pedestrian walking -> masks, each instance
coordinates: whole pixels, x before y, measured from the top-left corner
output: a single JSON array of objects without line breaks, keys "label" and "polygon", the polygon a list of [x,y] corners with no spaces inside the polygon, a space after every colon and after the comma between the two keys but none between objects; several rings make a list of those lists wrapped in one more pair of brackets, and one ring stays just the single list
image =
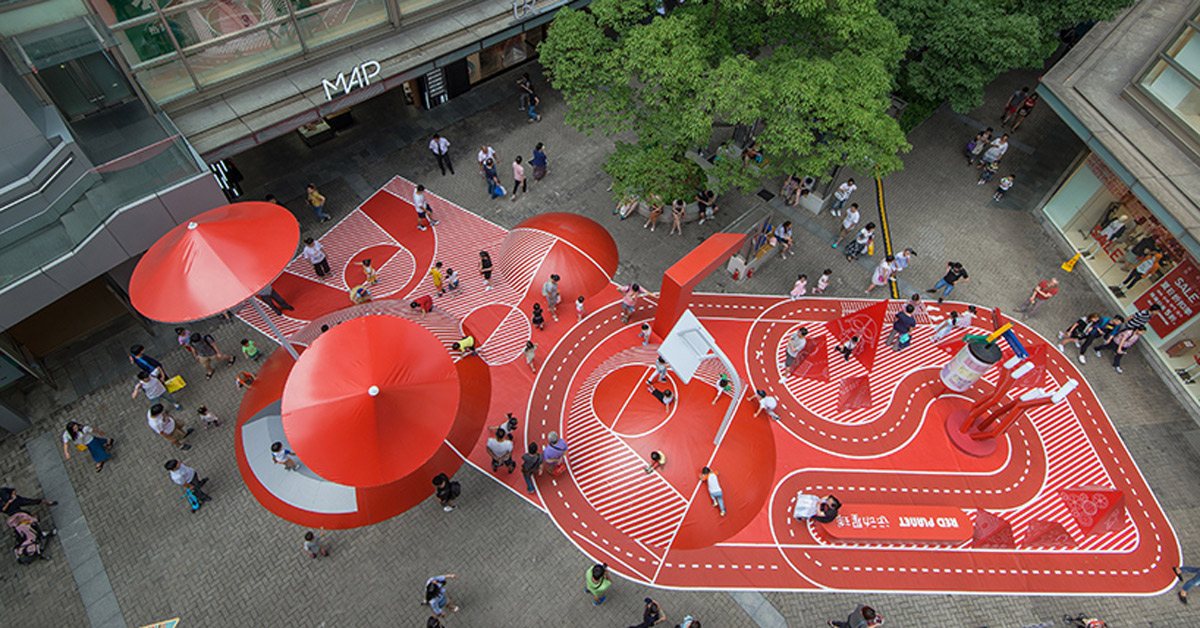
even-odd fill
[{"label": "pedestrian walking", "polygon": [[131,363],[142,370],[146,371],[159,380],[165,382],[167,379],[164,367],[159,361],[145,353],[145,348],[139,344],[131,345],[129,356]]},{"label": "pedestrian walking", "polygon": [[1002,177],[992,199],[997,202],[1001,201],[1004,196],[1013,186],[1015,182],[1015,174],[1012,174]]},{"label": "pedestrian walking", "polygon": [[433,212],[432,208],[426,199],[425,186],[418,184],[414,190],[413,197],[413,206],[418,218],[417,226],[419,230],[424,231],[429,227],[439,224],[439,221],[433,219]]},{"label": "pedestrian walking", "polygon": [[193,432],[193,428],[188,428],[181,422],[175,420],[173,416],[169,414],[161,403],[156,403],[147,411],[147,421],[150,428],[183,452],[188,450],[192,447],[181,441]]},{"label": "pedestrian walking", "polygon": [[651,598],[648,597],[644,599],[645,605],[643,612],[642,622],[628,628],[649,628],[665,620],[665,614],[663,613],[659,604]]},{"label": "pedestrian walking", "polygon": [[151,404],[158,403],[162,400],[169,402],[176,410],[180,410],[183,406],[177,402],[173,396],[168,391],[165,384],[160,379],[153,377],[147,371],[142,371],[138,374],[136,383],[132,393],[131,398],[136,398],[139,391],[143,392],[148,400]]},{"label": "pedestrian walking", "polygon": [[435,494],[443,508],[444,512],[452,512],[455,508],[455,500],[461,495],[461,487],[458,482],[450,480],[448,476],[444,473],[439,473],[433,478],[432,482],[436,490]]},{"label": "pedestrian walking", "polygon": [[844,360],[848,361],[855,351],[860,340],[857,335],[852,335],[850,338],[835,346],[835,351],[843,355]]},{"label": "pedestrian walking", "polygon": [[791,221],[785,221],[777,227],[774,233],[774,237],[780,249],[780,260],[786,259],[786,255],[793,245],[793,230]]},{"label": "pedestrian walking", "polygon": [[194,469],[173,458],[165,463],[164,467],[169,473],[171,480],[179,486],[192,492],[196,498],[198,503],[193,509],[193,513],[205,502],[211,501],[211,497],[201,490],[208,479],[203,477]]},{"label": "pedestrian walking", "polygon": [[[1200,583],[1200,568],[1181,565],[1172,569],[1182,586],[1178,594],[1178,597],[1182,603],[1187,604],[1187,594],[1190,589]],[[1190,575],[1190,579],[1184,580],[1185,574]]]},{"label": "pedestrian walking", "polygon": [[781,420],[776,411],[779,402],[775,397],[768,395],[766,391],[759,389],[756,393],[755,399],[758,403],[758,407],[753,416],[757,417],[760,413],[765,412],[769,419],[775,421]]},{"label": "pedestrian walking", "polygon": [[435,576],[426,581],[425,599],[425,603],[429,605],[435,616],[439,618],[444,618],[446,609],[453,613],[459,611],[459,606],[451,605],[447,594],[446,579],[456,579],[456,574],[444,574],[446,575]]},{"label": "pedestrian walking", "polygon": [[1058,332],[1059,343],[1057,345],[1058,350],[1065,353],[1065,344],[1070,343],[1078,347],[1080,342],[1088,337],[1092,330],[1099,326],[1102,318],[1099,313],[1091,313],[1074,321],[1066,330]]},{"label": "pedestrian walking", "polygon": [[716,472],[706,466],[701,469],[700,480],[705,482],[711,499],[713,507],[719,508],[721,517],[726,515],[725,503],[723,497],[723,491],[720,485]]},{"label": "pedestrian walking", "polygon": [[320,194],[315,184],[309,183],[306,187],[306,201],[309,206],[312,207],[320,222],[327,222],[331,217],[323,210],[326,203],[326,198]]},{"label": "pedestrian walking", "polygon": [[445,294],[443,266],[443,263],[439,261],[435,261],[434,265],[430,270],[428,274],[431,277],[437,296],[441,296]]},{"label": "pedestrian walking", "polygon": [[111,450],[115,441],[105,438],[104,432],[94,429],[90,426],[83,425],[73,421],[66,423],[65,431],[62,436],[64,457],[67,461],[71,458],[70,445],[79,451],[88,451],[95,465],[96,472],[100,472],[106,461],[111,458]]},{"label": "pedestrian walking", "polygon": [[795,300],[804,296],[807,292],[807,276],[804,274],[800,274],[789,294],[790,300]]},{"label": "pedestrian walking", "polygon": [[453,175],[454,171],[449,154],[450,141],[435,133],[429,142],[428,147],[433,154],[443,176],[445,176],[447,169]]},{"label": "pedestrian walking", "polygon": [[832,269],[827,268],[823,272],[817,283],[813,290],[813,294],[822,294],[827,290],[831,280],[832,274]]},{"label": "pedestrian walking", "polygon": [[1040,306],[1058,293],[1058,280],[1055,278],[1050,278],[1039,283],[1033,290],[1030,297],[1016,310],[1024,314],[1023,318],[1027,319],[1033,316]]},{"label": "pedestrian walking", "polygon": [[662,451],[656,450],[651,452],[649,456],[650,462],[644,469],[645,474],[649,474],[660,469],[665,464],[666,460],[665,454]]},{"label": "pedestrian walking", "polygon": [[286,471],[298,471],[299,464],[294,457],[292,452],[284,447],[282,442],[275,441],[270,447],[271,454],[273,460],[273,464],[282,465]]},{"label": "pedestrian walking", "polygon": [[882,618],[877,614],[875,610],[868,606],[861,605],[852,612],[851,612],[845,622],[837,621],[828,621],[829,628],[869,628],[883,624]]},{"label": "pedestrian walking", "polygon": [[543,457],[539,452],[539,445],[535,442],[530,442],[526,453],[522,455],[522,463],[521,470],[526,483],[528,493],[533,494],[536,492],[535,484],[533,478],[535,472],[540,476],[542,472]]},{"label": "pedestrian walking", "polygon": [[1101,345],[1107,344],[1121,329],[1125,322],[1124,316],[1116,315],[1108,318],[1102,317],[1097,325],[1093,326],[1078,345],[1079,349],[1079,361],[1081,364],[1086,363],[1086,359],[1085,354],[1088,348],[1096,339],[1100,339]]},{"label": "pedestrian walking", "polygon": [[846,202],[857,188],[854,179],[850,178],[846,182],[842,183],[834,193],[835,201],[832,210],[833,216],[839,216]]},{"label": "pedestrian walking", "polygon": [[914,315],[915,311],[914,305],[910,304],[906,304],[903,310],[896,313],[885,343],[891,346],[894,351],[901,351],[909,346],[911,339],[911,333],[917,323]]},{"label": "pedestrian walking", "polygon": [[651,232],[655,231],[658,220],[664,211],[664,205],[658,194],[650,193],[647,198],[649,209],[649,215],[642,228],[649,228]]},{"label": "pedestrian walking", "polygon": [[484,143],[477,154],[477,158],[480,175],[484,180],[486,184],[487,178],[485,171],[485,163],[490,160],[494,161],[497,155],[494,149],[490,146]]},{"label": "pedestrian walking", "polygon": [[542,308],[539,303],[534,303],[532,307],[531,324],[540,331],[544,330],[544,326],[545,322]]},{"label": "pedestrian walking", "polygon": [[312,531],[306,531],[303,544],[305,552],[313,559],[320,557],[326,557],[330,554],[325,547],[323,540],[324,528],[321,528],[317,534]]},{"label": "pedestrian walking", "polygon": [[658,357],[653,365],[654,369],[654,372],[646,382],[649,385],[659,382],[668,382],[668,373],[669,367],[667,363],[662,357]]},{"label": "pedestrian walking", "polygon": [[807,339],[808,331],[806,327],[801,327],[791,334],[785,347],[785,356],[783,374],[780,379],[780,383],[785,383],[787,375],[791,374],[800,361],[799,357],[807,345]]},{"label": "pedestrian walking", "polygon": [[536,373],[536,367],[535,365],[537,345],[531,341],[527,341],[524,349],[523,350],[523,355],[532,372]]},{"label": "pedestrian walking", "polygon": [[939,290],[943,290],[943,294],[937,299],[940,304],[946,296],[947,298],[959,283],[965,283],[969,281],[969,275],[961,263],[953,261],[948,261],[946,267],[946,273],[944,277],[938,280],[933,288],[926,290],[927,293],[935,293]]},{"label": "pedestrian walking", "polygon": [[870,282],[864,293],[869,294],[873,289],[887,284],[891,278],[895,270],[895,263],[896,257],[888,255],[878,264],[873,274]]},{"label": "pedestrian walking", "polygon": [[650,325],[647,323],[643,323],[640,328],[638,336],[641,341],[642,346],[648,345],[651,338],[652,331]]},{"label": "pedestrian walking", "polygon": [[551,476],[556,476],[562,473],[565,468],[563,462],[565,455],[569,450],[569,445],[565,439],[559,437],[558,433],[552,431],[547,436],[547,444],[543,450],[543,467]]},{"label": "pedestrian walking", "polygon": [[272,284],[267,285],[257,292],[258,298],[262,301],[279,317],[285,309],[290,311],[295,309],[274,289]]},{"label": "pedestrian walking", "polygon": [[585,305],[584,307],[585,300],[583,296],[579,296],[576,301],[577,322],[582,322],[585,316]]},{"label": "pedestrian walking", "polygon": [[608,572],[608,567],[606,563],[598,563],[588,568],[586,575],[586,590],[593,598],[593,606],[597,606],[603,603],[607,596],[607,590],[612,586],[611,578]]},{"label": "pedestrian walking", "polygon": [[964,147],[964,155],[967,160],[967,165],[973,165],[974,162],[979,159],[982,153],[987,147],[991,139],[993,129],[989,127],[980,132],[970,141]]},{"label": "pedestrian walking", "polygon": [[1034,93],[1026,97],[1022,102],[1016,113],[1015,119],[1011,131],[1015,132],[1031,112],[1037,104],[1039,100],[1038,94]]},{"label": "pedestrian walking", "polygon": [[206,371],[206,379],[211,379],[214,372],[213,366],[215,361],[223,360],[231,367],[236,361],[236,357],[223,355],[211,334],[203,334],[196,332],[190,336],[188,345]]},{"label": "pedestrian walking", "polygon": [[1106,349],[1111,349],[1114,354],[1112,364],[1115,371],[1119,373],[1124,372],[1121,366],[1121,362],[1123,357],[1142,336],[1146,330],[1146,327],[1134,327],[1126,328],[1117,333],[1113,338],[1103,345],[1095,349],[1095,356],[1100,357],[1100,352]]},{"label": "pedestrian walking", "polygon": [[622,296],[621,309],[622,307],[622,324],[627,324],[631,316],[635,311],[638,297],[642,296],[642,288],[636,283],[632,283],[618,289]]},{"label": "pedestrian walking", "polygon": [[1149,323],[1154,314],[1162,310],[1162,306],[1157,303],[1153,303],[1146,308],[1137,311],[1133,314],[1129,316],[1122,326],[1122,328],[1143,327]]},{"label": "pedestrian walking", "polygon": [[856,261],[864,252],[873,247],[873,240],[875,225],[873,222],[868,222],[855,238],[855,240],[849,243],[844,250],[845,257],[848,262]]},{"label": "pedestrian walking", "polygon": [[527,110],[527,115],[528,117],[527,122],[540,122],[542,116],[536,112],[536,107],[540,104],[540,100],[536,93],[529,95],[529,102]]},{"label": "pedestrian walking", "polygon": [[530,98],[535,92],[532,82],[528,73],[524,73],[517,81],[519,96],[519,111],[527,111],[529,104]]},{"label": "pedestrian walking", "polygon": [[542,293],[547,302],[547,309],[550,313],[555,321],[558,322],[557,310],[557,306],[561,300],[561,295],[558,288],[558,283],[560,280],[560,276],[556,274],[551,274],[547,281],[543,284]]},{"label": "pedestrian walking", "polygon": [[685,212],[685,205],[682,199],[675,199],[672,204],[672,227],[668,235],[682,235],[682,222]]},{"label": "pedestrian walking", "polygon": [[304,239],[304,246],[302,250],[302,255],[313,267],[314,271],[321,281],[324,281],[325,276],[331,272],[327,257],[320,242],[314,240],[311,236]]},{"label": "pedestrian walking", "polygon": [[493,264],[490,255],[487,251],[480,251],[480,272],[485,284],[485,290],[490,290],[492,287],[491,280],[493,269]]},{"label": "pedestrian walking", "polygon": [[484,173],[488,186],[489,192],[491,199],[505,196],[507,193],[500,182],[499,176],[495,164],[494,160],[490,159],[484,163]]},{"label": "pedestrian walking", "polygon": [[188,343],[191,335],[189,331],[181,326],[174,329],[177,339],[177,344],[182,348],[191,352]]},{"label": "pedestrian walking", "polygon": [[978,169],[982,169],[988,164],[999,161],[1007,151],[1009,147],[1008,141],[1010,136],[1005,134],[998,138],[992,140],[983,154],[981,158],[980,164],[975,167]]},{"label": "pedestrian walking", "polygon": [[516,464],[512,458],[512,454],[514,447],[514,443],[510,440],[506,438],[507,434],[504,429],[497,429],[492,437],[489,437],[486,443],[486,448],[491,458],[491,464],[493,472],[497,472],[501,466],[507,467],[509,475],[515,470]]},{"label": "pedestrian walking", "polygon": [[532,159],[530,161],[531,166],[533,166],[533,177],[535,182],[539,181],[547,174],[548,164],[547,156],[544,150],[544,143],[538,142],[535,146]]},{"label": "pedestrian walking", "polygon": [[842,243],[845,238],[852,236],[855,232],[856,226],[860,218],[859,208],[857,203],[852,203],[847,210],[841,222],[841,228],[838,237],[832,245],[835,249]]},{"label": "pedestrian walking", "polygon": [[512,201],[515,202],[517,200],[518,190],[522,193],[527,193],[527,185],[525,169],[522,165],[522,157],[519,155],[515,157],[512,167],[514,182],[514,188],[512,192]]},{"label": "pedestrian walking", "polygon": [[205,429],[216,428],[220,428],[221,424],[219,418],[204,405],[200,405],[197,409],[198,416],[204,425]]},{"label": "pedestrian walking", "polygon": [[1030,91],[1029,87],[1023,87],[1014,92],[1007,101],[1001,116],[1000,117],[1002,123],[1007,123],[1010,118],[1015,114],[1028,95]]}]

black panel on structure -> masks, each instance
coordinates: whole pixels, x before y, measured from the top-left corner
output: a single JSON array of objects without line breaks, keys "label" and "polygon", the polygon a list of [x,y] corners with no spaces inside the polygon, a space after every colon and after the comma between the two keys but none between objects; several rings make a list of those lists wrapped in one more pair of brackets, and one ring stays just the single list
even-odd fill
[{"label": "black panel on structure", "polygon": [[464,58],[454,62],[444,67],[446,85],[446,89],[450,98],[454,98],[466,92],[471,88],[468,66],[468,59]]}]

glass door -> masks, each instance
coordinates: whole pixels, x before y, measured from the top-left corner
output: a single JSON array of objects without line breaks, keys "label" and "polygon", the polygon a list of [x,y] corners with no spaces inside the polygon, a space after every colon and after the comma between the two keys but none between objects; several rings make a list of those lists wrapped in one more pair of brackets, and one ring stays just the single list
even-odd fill
[{"label": "glass door", "polygon": [[133,91],[123,75],[113,62],[106,51],[101,50],[40,69],[37,75],[63,115],[70,120],[76,120],[111,106],[117,105],[135,98]]}]

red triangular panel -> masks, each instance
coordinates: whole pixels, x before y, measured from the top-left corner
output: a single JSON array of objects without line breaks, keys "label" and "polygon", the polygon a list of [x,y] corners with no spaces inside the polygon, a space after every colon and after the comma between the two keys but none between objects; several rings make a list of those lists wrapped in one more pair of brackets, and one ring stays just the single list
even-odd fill
[{"label": "red triangular panel", "polygon": [[860,340],[853,355],[867,371],[871,370],[881,338],[881,333],[885,326],[885,320],[887,313],[888,301],[881,301],[863,309],[844,316],[829,323],[827,328],[839,344],[847,340],[852,336],[858,336]]}]

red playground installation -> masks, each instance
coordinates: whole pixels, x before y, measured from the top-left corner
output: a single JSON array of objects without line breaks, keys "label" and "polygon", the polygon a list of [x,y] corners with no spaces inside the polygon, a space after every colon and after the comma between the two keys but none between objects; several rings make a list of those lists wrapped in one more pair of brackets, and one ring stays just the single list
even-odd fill
[{"label": "red playground installation", "polygon": [[[322,280],[302,257],[292,261],[272,284],[296,309],[277,315],[247,306],[236,315],[266,334],[268,321],[286,335],[301,357],[274,351],[243,399],[237,422],[237,459],[242,476],[258,501],[280,517],[310,527],[349,528],[377,523],[431,499],[433,477],[469,464],[544,511],[581,552],[635,581],[667,588],[1147,595],[1170,589],[1181,553],[1174,532],[1091,388],[1072,364],[1032,330],[979,306],[978,319],[934,338],[934,326],[966,304],[927,304],[916,311],[917,326],[905,340],[887,338],[900,302],[691,293],[742,242],[739,234],[716,234],[665,274],[661,294],[612,283],[619,257],[611,236],[595,221],[565,212],[535,216],[509,231],[428,192],[439,225],[420,231],[410,201],[414,184],[396,177],[320,239],[333,272]],[[546,448],[552,432],[566,453],[558,473],[536,476],[532,494],[519,471],[493,467],[486,442],[514,415],[514,459],[533,441]],[[672,331],[686,322],[716,347],[693,346],[696,360],[686,365],[672,347]],[[378,272],[368,301],[351,305],[347,291],[366,282],[364,259]],[[296,473],[272,462],[269,447],[282,441],[301,463]],[[788,357],[789,339],[803,327],[805,345]],[[470,516],[470,494],[462,496],[454,516]],[[544,324],[532,324],[536,303]]]}]

